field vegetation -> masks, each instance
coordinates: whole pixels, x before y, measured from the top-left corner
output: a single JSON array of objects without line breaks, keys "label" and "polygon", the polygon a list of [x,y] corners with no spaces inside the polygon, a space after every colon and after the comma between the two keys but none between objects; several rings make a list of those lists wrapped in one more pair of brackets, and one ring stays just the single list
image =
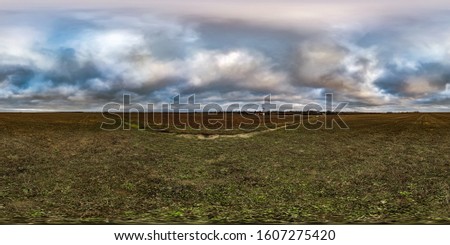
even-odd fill
[{"label": "field vegetation", "polygon": [[[285,119],[276,120],[276,130],[259,129],[245,130],[188,130],[187,134],[212,134],[218,137],[185,137],[186,131],[171,129],[161,131],[152,129],[138,130],[139,123],[135,115],[129,122],[130,130],[101,131],[100,126],[105,120],[100,113],[1,113],[0,121],[0,223],[450,223],[449,197],[450,173],[450,114],[424,114],[420,113],[396,114],[358,114],[341,116],[350,129],[332,129],[306,130],[303,126],[291,131],[281,128]],[[310,119],[323,120],[323,114]],[[233,135],[237,137],[220,137],[224,135]],[[294,123],[304,123],[305,118]],[[233,124],[244,120],[238,118]]]}]

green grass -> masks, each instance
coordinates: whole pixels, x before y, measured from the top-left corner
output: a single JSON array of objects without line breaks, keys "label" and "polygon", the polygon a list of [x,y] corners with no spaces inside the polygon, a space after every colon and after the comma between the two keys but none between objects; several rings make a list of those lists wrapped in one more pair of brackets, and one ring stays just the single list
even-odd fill
[{"label": "green grass", "polygon": [[0,222],[5,223],[107,223],[304,223],[449,223],[450,114],[427,115],[426,122],[419,115],[353,115],[346,118],[350,130],[279,130],[256,135],[250,138],[220,138],[213,140],[190,139],[168,134],[136,130],[107,132],[98,129],[101,116],[93,114],[82,120],[85,115],[46,115],[38,116],[4,114],[0,118],[5,125],[0,132]]}]

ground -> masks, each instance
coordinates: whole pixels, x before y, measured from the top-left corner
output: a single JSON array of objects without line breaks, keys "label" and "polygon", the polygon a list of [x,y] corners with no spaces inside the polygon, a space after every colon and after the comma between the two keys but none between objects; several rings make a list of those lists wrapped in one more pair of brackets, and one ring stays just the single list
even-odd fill
[{"label": "ground", "polygon": [[[254,130],[246,138],[247,131],[218,131],[207,137],[186,136],[182,131],[172,130],[166,131],[138,130],[136,121],[129,122],[131,130],[104,131],[100,129],[101,122],[106,120],[100,114],[90,113],[16,113],[1,113],[0,121],[0,223],[309,223],[450,223],[449,193],[450,175],[450,114],[359,114],[342,116],[350,129],[329,129],[310,130],[300,127],[295,130]],[[223,135],[235,134],[235,138]]]}]

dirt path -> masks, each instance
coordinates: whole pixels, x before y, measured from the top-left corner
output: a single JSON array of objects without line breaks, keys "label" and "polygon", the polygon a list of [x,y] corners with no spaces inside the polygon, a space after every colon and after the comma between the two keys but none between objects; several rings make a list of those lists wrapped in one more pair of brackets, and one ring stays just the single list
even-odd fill
[{"label": "dirt path", "polygon": [[276,127],[278,128],[268,129],[260,131],[245,133],[234,134],[230,135],[222,134],[214,134],[210,135],[202,134],[176,134],[177,137],[189,138],[190,139],[211,140],[222,138],[250,138],[257,135],[282,129],[286,129],[289,126],[294,126],[299,124],[298,123],[292,124]]},{"label": "dirt path", "polygon": [[[282,129],[286,129],[288,127],[292,126],[296,126],[300,123],[293,123],[295,124],[290,124],[281,126],[271,129],[270,128],[265,130],[253,132],[244,133],[232,134],[203,134],[179,133],[150,131],[145,130],[146,132],[150,132],[158,134],[172,135],[173,136],[191,139],[208,140],[213,140],[221,138],[250,138],[257,135]],[[131,124],[124,122],[125,125],[130,125],[131,128],[137,128],[137,126],[133,124]]]}]

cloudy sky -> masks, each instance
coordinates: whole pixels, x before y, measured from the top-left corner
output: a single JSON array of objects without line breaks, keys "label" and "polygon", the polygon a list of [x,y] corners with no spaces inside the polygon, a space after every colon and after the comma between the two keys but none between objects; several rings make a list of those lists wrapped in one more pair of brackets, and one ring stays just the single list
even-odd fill
[{"label": "cloudy sky", "polygon": [[168,102],[179,93],[184,97],[195,93],[197,101],[205,103],[259,102],[269,93],[275,101],[302,105],[312,102],[322,103],[325,93],[331,92],[337,100],[349,102],[348,110],[375,111],[450,111],[450,4],[440,0],[416,1],[377,1],[373,3],[361,3],[354,0],[324,1],[265,0],[233,1],[192,0],[146,1],[133,0],[125,1],[88,0],[68,1],[45,0],[35,1],[0,0],[0,111],[73,110],[100,110],[105,103],[122,101],[123,94],[131,94],[134,102],[158,104]]}]

